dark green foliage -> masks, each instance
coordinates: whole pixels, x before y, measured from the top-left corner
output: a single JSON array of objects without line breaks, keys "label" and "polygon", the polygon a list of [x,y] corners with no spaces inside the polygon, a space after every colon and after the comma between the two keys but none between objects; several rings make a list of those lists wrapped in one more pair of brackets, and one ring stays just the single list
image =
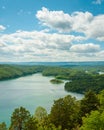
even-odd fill
[{"label": "dark green foliage", "polygon": [[67,69],[69,68],[55,67],[47,67],[43,70],[42,74],[45,76],[54,76],[59,79],[69,79],[70,69],[71,68]]},{"label": "dark green foliage", "polygon": [[33,74],[38,72],[42,72],[42,71],[44,67],[42,66],[30,66],[16,65],[0,65],[0,80],[4,80],[11,79],[19,77],[28,75]]},{"label": "dark green foliage", "polygon": [[79,106],[75,98],[74,98],[70,96],[66,96],[65,98],[61,98],[58,100],[54,101],[54,105],[52,106],[50,116],[49,115],[50,119],[50,120],[56,127],[61,126],[62,128],[62,130],[66,129],[70,130],[76,126],[77,122],[77,118],[79,110]]},{"label": "dark green foliage", "polygon": [[6,124],[3,122],[4,123],[0,123],[0,130],[7,130]]},{"label": "dark green foliage", "polygon": [[67,91],[71,91],[81,93],[88,92],[86,91],[91,90],[97,93],[99,93],[104,87],[104,75],[97,75],[93,76],[93,75],[86,74],[80,75],[79,73],[79,77],[77,74],[77,77],[73,78],[72,79],[71,81],[66,83],[65,86],[65,90]]},{"label": "dark green foliage", "polygon": [[104,109],[104,90],[102,90],[98,95],[98,96],[100,103],[100,110],[103,111]]},{"label": "dark green foliage", "polygon": [[98,99],[98,97],[93,91],[90,91],[86,92],[84,97],[80,102],[80,106],[79,117],[79,121],[81,124],[81,119],[84,115],[85,117],[87,113],[88,114],[93,110],[98,110],[100,105],[100,103]]},{"label": "dark green foliage", "polygon": [[59,84],[63,83],[63,81],[58,79],[53,79],[49,81],[54,84]]},{"label": "dark green foliage", "polygon": [[87,114],[86,117],[83,117],[83,122],[81,123],[83,123],[80,129],[81,130],[104,130],[104,90],[103,90],[98,94],[98,98],[100,101],[99,109],[94,111],[91,111],[91,113]]},{"label": "dark green foliage", "polygon": [[35,118],[32,117],[30,118],[29,119],[25,124],[25,126],[23,130],[38,130],[38,123]]}]

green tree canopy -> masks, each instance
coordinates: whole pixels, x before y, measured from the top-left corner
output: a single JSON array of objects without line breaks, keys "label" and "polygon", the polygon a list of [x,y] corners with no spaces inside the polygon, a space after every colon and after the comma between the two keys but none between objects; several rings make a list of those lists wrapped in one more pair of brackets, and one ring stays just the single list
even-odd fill
[{"label": "green tree canopy", "polygon": [[63,130],[66,129],[71,130],[74,126],[75,128],[76,122],[77,124],[77,119],[79,108],[78,104],[75,98],[74,98],[69,95],[70,96],[67,96],[63,98],[57,99],[59,100],[54,101],[54,103],[51,109],[50,118],[51,121],[56,127],[61,126]]},{"label": "green tree canopy", "polygon": [[104,90],[103,90],[99,93],[98,97],[100,101],[100,109],[104,110]]},{"label": "green tree canopy", "polygon": [[90,90],[91,91],[86,92],[84,98],[81,100],[80,105],[80,111],[81,117],[86,115],[86,114],[91,112],[93,110],[97,110],[99,107],[99,101],[97,96],[94,92]]},{"label": "green tree canopy", "polygon": [[25,126],[23,130],[38,130],[38,123],[35,118],[31,117],[25,124]]},{"label": "green tree canopy", "polygon": [[36,108],[38,109],[35,110],[35,114],[34,117],[39,121],[43,121],[41,120],[47,117],[47,113],[46,109],[40,106]]},{"label": "green tree canopy", "polygon": [[29,120],[31,116],[29,111],[22,107],[18,108],[16,108],[13,113],[11,117],[11,123],[10,130],[16,130],[14,129],[19,130],[23,130],[25,126],[25,123]]},{"label": "green tree canopy", "polygon": [[0,130],[7,130],[6,124],[3,122],[1,123],[0,124]]},{"label": "green tree canopy", "polygon": [[104,110],[101,114],[100,112],[96,110],[97,111],[92,111],[91,114],[88,114],[87,117],[83,117],[83,124],[80,129],[81,130],[104,130]]}]

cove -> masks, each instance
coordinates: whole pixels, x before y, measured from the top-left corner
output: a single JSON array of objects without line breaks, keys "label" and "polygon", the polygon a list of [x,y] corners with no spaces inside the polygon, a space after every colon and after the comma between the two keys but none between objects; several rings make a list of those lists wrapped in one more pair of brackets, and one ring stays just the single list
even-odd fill
[{"label": "cove", "polygon": [[71,95],[77,98],[77,99],[81,99],[83,96],[84,95],[70,92],[66,92],[64,89],[64,83],[60,84],[53,84],[49,81],[54,78],[53,77],[49,77],[41,76],[43,75],[39,73],[28,76],[22,77],[21,77],[17,79],[10,80],[4,81],[0,81],[0,122],[5,122],[8,126],[10,123],[11,115],[15,108],[22,106],[29,110],[32,113],[30,114],[34,114],[35,110],[38,106],[42,106],[43,107],[49,112],[53,104],[54,100],[58,100],[57,99],[65,96],[70,94]]}]

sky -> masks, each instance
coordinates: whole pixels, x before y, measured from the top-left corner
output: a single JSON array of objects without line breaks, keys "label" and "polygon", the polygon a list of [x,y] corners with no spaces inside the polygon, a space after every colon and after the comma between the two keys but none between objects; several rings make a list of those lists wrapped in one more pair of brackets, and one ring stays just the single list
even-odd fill
[{"label": "sky", "polygon": [[104,61],[104,0],[0,0],[0,62],[60,62],[64,61],[68,62],[81,61]]}]

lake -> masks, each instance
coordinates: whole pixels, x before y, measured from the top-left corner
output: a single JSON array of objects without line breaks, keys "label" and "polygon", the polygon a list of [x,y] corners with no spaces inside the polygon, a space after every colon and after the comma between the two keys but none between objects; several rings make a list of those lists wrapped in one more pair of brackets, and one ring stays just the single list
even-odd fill
[{"label": "lake", "polygon": [[54,78],[52,77],[47,77],[43,76],[39,73],[28,76],[22,77],[16,79],[4,81],[0,81],[0,122],[4,122],[3,121],[8,125],[10,124],[10,121],[11,115],[15,108],[22,106],[29,110],[32,113],[30,114],[34,114],[35,110],[38,106],[42,106],[43,107],[49,112],[54,101],[55,100],[61,97],[63,97],[69,94],[76,97],[77,99],[81,99],[83,96],[82,94],[72,93],[66,92],[64,89],[64,83],[60,84],[54,84],[50,83],[50,80]]}]

